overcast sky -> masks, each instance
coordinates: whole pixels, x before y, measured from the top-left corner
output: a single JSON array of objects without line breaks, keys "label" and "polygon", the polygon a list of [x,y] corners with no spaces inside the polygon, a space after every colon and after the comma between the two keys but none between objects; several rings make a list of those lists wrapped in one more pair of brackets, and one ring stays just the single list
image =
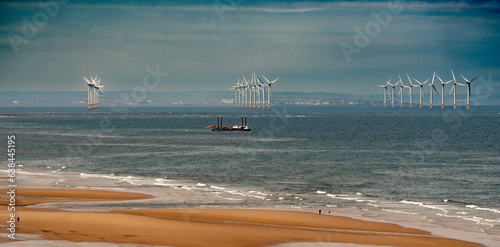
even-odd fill
[{"label": "overcast sky", "polygon": [[87,91],[82,76],[91,74],[100,76],[107,92],[129,90],[142,84],[143,79],[148,73],[145,67],[155,68],[158,64],[161,71],[170,73],[154,91],[229,90],[243,74],[248,78],[254,72],[269,79],[280,78],[274,85],[275,91],[288,91],[356,93],[381,93],[377,85],[400,74],[424,80],[432,76],[434,70],[444,79],[451,79],[450,69],[469,78],[492,74],[495,81],[500,81],[500,3],[496,1],[441,1],[437,2],[413,1],[355,1],[351,2],[327,1],[282,1],[278,2],[237,0],[197,1],[152,1],[145,3],[138,1],[40,1],[47,4],[43,7],[38,0],[33,2],[0,2],[0,91]]}]

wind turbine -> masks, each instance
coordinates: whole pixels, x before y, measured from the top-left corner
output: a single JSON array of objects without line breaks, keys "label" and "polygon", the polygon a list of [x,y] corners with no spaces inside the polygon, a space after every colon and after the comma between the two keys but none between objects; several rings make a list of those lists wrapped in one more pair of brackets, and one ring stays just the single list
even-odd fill
[{"label": "wind turbine", "polygon": [[436,75],[435,71],[434,71],[432,79],[431,84],[429,84],[430,90],[430,109],[432,109],[433,105],[433,88],[439,96],[439,94],[437,90],[434,85],[434,80],[437,75]]},{"label": "wind turbine", "polygon": [[409,88],[410,103],[410,108],[412,108],[412,87],[414,86],[411,82],[411,80],[408,74],[407,75],[407,76],[409,80],[410,85],[406,87],[409,87],[410,89]]},{"label": "wind turbine", "polygon": [[444,89],[445,85],[453,81],[454,80],[446,81],[448,82],[443,82],[443,81],[436,73],[436,77],[441,81],[442,88],[442,92],[441,97],[442,95],[442,109],[444,109]]},{"label": "wind turbine", "polygon": [[238,93],[238,89],[239,79],[238,77],[238,81],[235,87],[234,85],[231,89],[230,87],[230,90],[234,90],[235,91],[235,95],[234,100],[235,107],[237,107]]},{"label": "wind turbine", "polygon": [[466,85],[458,83],[457,83],[453,72],[451,69],[451,71],[453,78],[453,85],[452,90],[451,88],[449,95],[453,90],[454,100],[454,110],[456,110],[456,85],[465,86],[466,86]]},{"label": "wind turbine", "polygon": [[258,82],[257,77],[258,76],[254,73],[253,72],[252,78],[253,84],[252,89],[254,93],[254,109],[256,109],[256,102],[257,104],[256,99],[257,93],[260,94]]},{"label": "wind turbine", "polygon": [[237,107],[241,107],[242,95],[242,82],[240,82],[240,78],[239,77],[236,85],[235,87],[234,87],[237,92],[237,94],[235,106]]},{"label": "wind turbine", "polygon": [[395,84],[394,85],[389,83],[391,81],[389,80],[388,84],[392,86],[392,97],[391,95],[392,103],[392,108],[394,108],[394,102],[395,104],[394,97],[395,87],[399,82],[399,81]]},{"label": "wind turbine", "polygon": [[[390,81],[391,79],[385,83],[387,84],[385,85],[378,85],[376,86],[384,88],[384,109],[386,106],[386,95],[388,94],[387,89],[388,85],[393,85],[389,83],[391,82]],[[393,106],[394,108],[394,100],[392,100]],[[394,90],[394,85],[393,87],[393,92]]]},{"label": "wind turbine", "polygon": [[404,86],[402,80],[400,76],[398,74],[399,79],[398,84],[399,82],[401,83],[400,86],[400,90],[398,94],[401,95],[401,108],[403,108],[403,88],[406,87],[410,87],[408,86]]},{"label": "wind turbine", "polygon": [[473,78],[475,79],[470,80],[470,81],[466,79],[463,75],[460,74],[462,78],[466,81],[468,89],[467,87],[467,110],[471,109],[470,108],[470,103],[471,87],[471,82],[475,80],[477,77]]},{"label": "wind turbine", "polygon": [[[257,76],[258,81],[260,82],[259,87],[259,91],[261,87],[262,89],[262,101],[259,96],[259,100],[262,104],[262,109],[265,109],[265,89],[266,83],[265,83]],[[260,102],[259,104],[259,110],[260,108]]]},{"label": "wind turbine", "polygon": [[92,77],[91,73],[90,76],[90,81],[87,77],[83,76],[82,78],[86,81],[86,85],[88,86],[88,110],[94,109],[99,107],[99,91],[100,91],[104,93],[105,92],[101,89],[105,87],[105,85],[100,85],[101,80],[96,74],[96,77]]},{"label": "wind turbine", "polygon": [[[392,87],[392,108],[394,108],[394,89],[398,83],[402,82],[401,81],[401,77],[398,82],[395,82],[397,83],[393,85],[389,83]],[[391,79],[388,80],[391,81]]]},{"label": "wind turbine", "polygon": [[420,109],[422,109],[422,104],[423,90],[423,86],[427,83],[429,79],[428,79],[422,83],[417,80],[414,77],[413,79],[419,84],[420,88],[419,93],[419,97]]},{"label": "wind turbine", "polygon": [[270,81],[263,75],[262,75],[265,80],[267,81],[268,89],[268,108],[270,111],[271,99],[271,85],[276,82],[279,78],[279,77],[273,81],[272,82],[268,82]]},{"label": "wind turbine", "polygon": [[248,82],[243,74],[243,80],[244,86],[243,84],[244,98],[244,102],[243,107],[246,108],[248,107],[248,91],[247,93],[248,89]]}]

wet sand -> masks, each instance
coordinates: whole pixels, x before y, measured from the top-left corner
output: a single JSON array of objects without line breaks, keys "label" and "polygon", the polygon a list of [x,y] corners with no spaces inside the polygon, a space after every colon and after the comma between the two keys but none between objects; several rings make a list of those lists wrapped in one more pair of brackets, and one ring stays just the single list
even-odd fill
[{"label": "wet sand", "polygon": [[[152,198],[148,195],[136,193],[96,190],[58,189],[23,189],[16,190],[16,210],[21,219],[16,230],[16,234],[37,234],[48,240],[61,240],[81,242],[103,242],[177,246],[270,246],[282,243],[307,242],[330,242],[372,245],[401,246],[484,246],[476,243],[436,236],[426,231],[404,227],[395,224],[366,221],[339,216],[323,215],[307,212],[247,209],[163,209],[117,210],[105,212],[87,212],[46,209],[29,208],[25,206],[51,202],[76,202],[130,200],[140,200]],[[2,208],[7,208],[7,190],[0,190]],[[8,219],[8,210],[2,210],[0,214],[3,219]],[[2,227],[4,238],[0,241],[8,242],[6,228]]]}]

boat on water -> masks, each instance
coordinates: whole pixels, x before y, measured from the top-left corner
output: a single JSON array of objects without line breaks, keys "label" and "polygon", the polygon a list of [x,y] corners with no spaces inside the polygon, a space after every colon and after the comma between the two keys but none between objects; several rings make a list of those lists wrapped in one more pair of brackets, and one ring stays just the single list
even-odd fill
[{"label": "boat on water", "polygon": [[247,122],[247,118],[246,116],[242,116],[242,121],[241,126],[237,125],[231,126],[233,127],[228,127],[223,125],[223,120],[222,116],[217,116],[217,124],[214,126],[205,126],[203,129],[203,131],[208,128],[212,128],[212,131],[251,131],[251,130],[248,126]]}]

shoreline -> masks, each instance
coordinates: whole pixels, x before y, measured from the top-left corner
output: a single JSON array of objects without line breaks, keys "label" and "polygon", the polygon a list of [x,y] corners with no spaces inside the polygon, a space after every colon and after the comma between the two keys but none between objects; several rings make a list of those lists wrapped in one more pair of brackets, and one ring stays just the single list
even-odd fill
[{"label": "shoreline", "polygon": [[[84,238],[78,238],[79,234],[98,236],[94,241],[101,239],[113,242],[118,240],[100,234],[111,226],[126,226],[126,230],[115,230],[114,235],[130,235],[136,238],[145,237],[152,239],[161,238],[161,234],[157,235],[145,233],[138,234],[137,225],[118,223],[154,219],[155,227],[151,228],[148,224],[143,224],[138,228],[151,229],[169,229],[172,233],[179,230],[175,235],[195,237],[199,235],[210,236],[214,234],[231,236],[236,239],[238,235],[227,235],[226,233],[242,228],[237,231],[259,239],[267,239],[266,242],[256,242],[255,246],[293,246],[299,242],[325,243],[331,241],[361,244],[365,246],[378,245],[404,246],[416,239],[443,239],[454,242],[453,246],[492,246],[500,242],[498,239],[478,234],[453,230],[423,222],[418,222],[411,218],[396,222],[383,217],[373,217],[366,212],[358,212],[345,208],[323,208],[331,210],[332,214],[317,215],[316,207],[302,208],[295,208],[288,205],[279,206],[257,207],[243,205],[223,206],[213,206],[218,209],[209,208],[215,197],[198,195],[194,197],[189,190],[167,187],[131,186],[106,179],[89,177],[86,183],[94,186],[86,186],[69,175],[64,173],[64,178],[73,182],[71,186],[60,180],[60,174],[52,176],[21,174],[20,183],[23,187],[18,190],[29,192],[25,198],[30,205],[18,208],[21,218],[21,229],[25,229],[26,219],[31,218],[35,221],[31,223],[36,227],[47,227],[42,222],[49,222],[53,219],[63,219],[69,216],[82,220],[106,221],[108,225],[100,225],[101,232],[85,232],[92,227],[80,229],[79,222],[53,222],[50,232],[54,235],[41,231],[27,232],[28,234],[43,235],[46,240],[75,240],[81,242],[90,242]],[[344,225],[348,222],[363,222],[363,225],[375,225],[371,228],[344,229],[334,225],[288,223],[288,219],[304,217],[303,221],[331,219],[341,220]],[[126,243],[171,246],[189,246],[172,242],[130,242],[128,237]],[[56,225],[69,225],[79,227],[73,235],[62,234]],[[373,242],[371,238],[380,238],[380,234],[391,236],[390,242]],[[191,231],[189,227],[183,228],[185,224],[191,226],[210,225],[209,229],[201,227],[195,232]],[[258,232],[274,233],[281,238],[269,238]],[[285,217],[272,221],[272,215],[290,214]],[[398,231],[387,231],[386,226],[397,226]],[[319,233],[312,238],[303,231]],[[164,202],[176,205],[165,209]],[[236,241],[225,246],[238,246]],[[217,242],[225,239],[212,237]],[[119,197],[119,193],[125,193],[126,197]],[[411,235],[414,230],[418,231],[416,236]],[[359,235],[369,237],[359,240]],[[254,219],[266,219],[271,221],[259,221]],[[249,214],[257,216],[247,219]],[[39,189],[27,190],[28,187]],[[218,197],[219,203],[224,201]],[[18,201],[23,203],[21,196]],[[434,246],[430,243],[424,246]],[[66,237],[53,237],[62,235]],[[248,241],[244,237],[242,241]]]}]

